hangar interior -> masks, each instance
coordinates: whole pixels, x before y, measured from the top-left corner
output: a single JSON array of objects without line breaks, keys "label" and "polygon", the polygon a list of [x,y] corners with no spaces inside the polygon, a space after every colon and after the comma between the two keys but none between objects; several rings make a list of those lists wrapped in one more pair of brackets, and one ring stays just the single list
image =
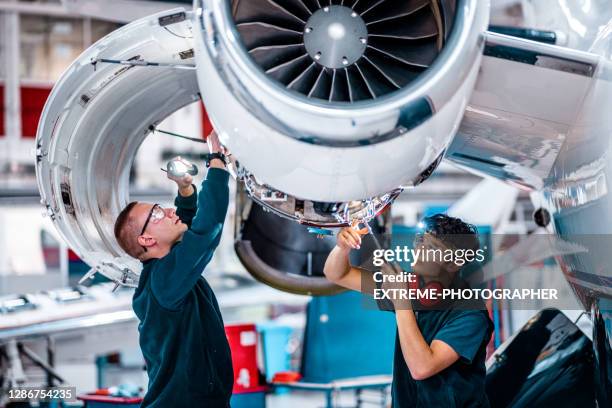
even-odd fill
[{"label": "hangar interior", "polygon": [[[485,303],[495,329],[487,346],[487,394],[492,406],[609,406],[612,402],[612,312],[609,248],[611,202],[608,196],[612,105],[612,3],[601,0],[392,1],[255,0],[251,1],[0,0],[0,406],[138,406],[147,389],[148,379],[132,302],[141,264],[125,255],[113,238],[112,225],[120,209],[131,200],[173,207],[177,186],[166,177],[168,163],[178,156],[197,164],[194,186],[206,178],[206,138],[214,129],[232,154],[229,205],[220,243],[203,275],[216,293],[232,355],[234,377],[232,407],[390,407],[396,327],[394,314],[373,308],[366,296],[342,289],[326,279],[322,271],[339,229],[358,219],[370,230],[350,263],[367,267],[375,249],[412,245],[426,217],[442,213],[474,224],[487,254],[478,283],[486,288],[555,288],[561,300],[555,306],[541,299],[526,303],[496,298]],[[13,387],[75,387],[78,399],[56,402],[13,402],[8,393]]]}]

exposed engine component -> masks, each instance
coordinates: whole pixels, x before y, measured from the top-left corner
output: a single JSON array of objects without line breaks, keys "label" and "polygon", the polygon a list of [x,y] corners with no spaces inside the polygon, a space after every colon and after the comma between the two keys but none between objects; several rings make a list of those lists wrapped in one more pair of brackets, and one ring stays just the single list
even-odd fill
[{"label": "exposed engine component", "polygon": [[302,224],[310,226],[331,228],[350,225],[351,220],[369,220],[386,209],[401,192],[401,188],[379,196],[361,200],[356,200],[345,202],[321,202],[306,200],[302,200],[258,183],[252,174],[241,178],[250,197],[256,202],[278,215],[298,222]]},{"label": "exposed engine component", "polygon": [[[283,217],[279,217],[265,206],[255,204],[248,196],[245,186],[239,184],[236,197],[235,240],[234,244],[237,255],[250,274],[258,280],[268,285],[284,291],[301,294],[318,295],[328,295],[337,293],[344,290],[326,279],[323,274],[323,267],[328,254],[335,245],[335,237],[329,235],[319,239],[315,234],[307,232],[305,227]],[[390,211],[384,211],[369,222],[369,227],[377,240],[386,246],[390,246],[391,228]],[[371,254],[375,248],[375,241],[368,235],[362,243],[362,249],[351,253],[351,262],[355,265],[367,265],[371,268]],[[314,210],[322,212],[337,212],[336,203],[318,205]]]},{"label": "exposed engine component", "polygon": [[330,101],[350,102],[377,98],[404,87],[414,80],[434,61],[442,47],[448,27],[444,27],[440,5],[437,1],[420,0],[416,1],[349,1],[345,2],[289,1],[270,2],[263,0],[233,2],[236,26],[248,53],[266,74],[290,89],[312,98]]}]

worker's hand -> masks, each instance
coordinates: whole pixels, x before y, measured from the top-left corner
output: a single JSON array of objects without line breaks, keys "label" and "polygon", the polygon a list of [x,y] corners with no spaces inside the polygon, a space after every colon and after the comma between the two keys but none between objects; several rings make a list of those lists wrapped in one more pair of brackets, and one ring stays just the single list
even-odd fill
[{"label": "worker's hand", "polygon": [[[194,191],[192,187],[193,181],[193,177],[191,174],[187,173],[181,177],[174,176],[167,172],[167,177],[172,180],[177,184],[179,190],[179,194],[182,196],[187,197],[193,194]],[[182,160],[180,156],[176,159]]]},{"label": "worker's hand", "polygon": [[[167,177],[171,180],[175,181],[180,189],[180,188],[184,188],[192,185],[193,179],[192,175],[188,173],[180,177],[173,176],[170,172],[167,172]],[[188,162],[184,160],[179,156],[173,160],[184,161],[186,166],[191,166],[191,163]]]},{"label": "worker's hand", "polygon": [[351,227],[346,227],[341,229],[337,236],[337,246],[345,250],[360,249],[361,241],[361,236],[365,233],[361,230],[357,230],[354,228],[358,225],[354,222]]},{"label": "worker's hand", "polygon": [[186,174],[180,178],[172,176],[168,173],[168,178],[174,181],[175,181],[179,188],[180,189],[182,189],[190,187],[193,183],[193,179],[192,175],[188,174]]}]

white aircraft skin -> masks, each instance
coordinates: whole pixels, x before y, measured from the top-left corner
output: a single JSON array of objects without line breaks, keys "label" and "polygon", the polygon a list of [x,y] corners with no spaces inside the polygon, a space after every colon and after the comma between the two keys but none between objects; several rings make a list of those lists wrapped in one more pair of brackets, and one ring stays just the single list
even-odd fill
[{"label": "white aircraft skin", "polygon": [[[605,241],[612,231],[607,221],[612,213],[610,158],[612,83],[612,25],[605,26],[590,51],[559,47],[487,32],[488,2],[462,1],[456,48],[444,53],[421,79],[390,97],[353,106],[312,102],[285,91],[259,71],[241,50],[228,8],[216,1],[195,2],[200,8],[171,25],[174,36],[158,24],[160,18],[186,11],[177,9],[150,16],[121,28],[87,49],[59,80],[49,98],[39,125],[37,176],[42,199],[60,233],[77,254],[97,270],[121,283],[135,285],[140,267],[123,254],[112,237],[112,222],[127,201],[128,172],[135,153],[152,126],[201,95],[222,141],[259,183],[296,197],[314,201],[349,201],[380,195],[416,180],[441,155],[475,173],[497,178],[524,189],[539,192],[544,207],[553,215],[549,230],[567,241],[599,233]],[[596,353],[601,377],[610,381],[612,327],[610,323],[612,253],[602,246],[586,253],[559,256],[559,264],[586,310],[592,312]],[[413,108],[420,97],[428,100],[432,111],[428,119],[410,124],[400,123],[400,115]],[[91,63],[102,58],[121,61],[133,58],[176,66],[141,67],[97,62],[95,71]],[[404,130],[391,138],[359,146],[351,143],[394,131],[403,125]],[[603,12],[600,19],[612,19]],[[195,58],[186,51],[195,49]]]},{"label": "white aircraft skin", "polygon": [[[535,192],[541,204],[553,217],[547,230],[570,244],[588,248],[587,252],[581,251],[559,255],[555,257],[572,289],[586,310],[591,312],[595,352],[599,357],[600,383],[610,382],[612,324],[612,275],[610,245],[612,227],[607,221],[612,213],[610,144],[612,132],[612,118],[607,112],[612,104],[612,62],[610,58],[612,49],[612,24],[608,23],[589,52],[572,51],[585,70],[568,67],[561,71],[541,57],[541,65],[506,60],[491,49],[485,55],[478,80],[459,131],[445,157],[471,171],[494,177]],[[539,47],[539,55],[548,55],[548,50],[555,52],[558,47]],[[601,390],[601,402],[610,400]],[[519,47],[523,52],[534,52],[528,47]]]}]

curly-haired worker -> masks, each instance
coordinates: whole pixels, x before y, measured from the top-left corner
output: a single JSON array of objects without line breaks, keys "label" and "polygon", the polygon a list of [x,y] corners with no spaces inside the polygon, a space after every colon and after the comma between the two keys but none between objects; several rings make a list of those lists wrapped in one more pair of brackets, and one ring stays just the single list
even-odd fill
[{"label": "curly-haired worker", "polygon": [[189,174],[180,179],[168,176],[178,184],[179,193],[175,200],[176,210],[149,203],[131,202],[119,215],[115,224],[115,236],[121,247],[130,255],[144,263],[139,283],[133,298],[133,308],[139,320],[140,344],[145,360],[150,383],[141,407],[201,407],[228,408],[233,382],[231,354],[217,300],[210,286],[201,274],[211,258],[220,241],[229,201],[228,180],[229,174],[225,169],[224,155],[215,132],[206,139],[211,153],[210,168],[198,194]]},{"label": "curly-haired worker", "polygon": [[[417,308],[414,302],[393,298],[397,327],[393,370],[392,399],[394,408],[423,407],[489,407],[485,389],[485,364],[486,348],[492,332],[492,323],[483,304],[466,306],[454,303],[433,305],[422,304]],[[370,294],[375,286],[372,273],[350,265],[349,254],[352,249],[358,249],[361,244],[361,233],[350,227],[341,230],[337,237],[337,244],[328,257],[323,271],[329,280],[350,289]],[[424,220],[425,228],[415,241],[415,247],[423,249],[447,249],[465,251],[475,251],[479,247],[476,228],[456,218],[438,214]],[[443,288],[467,288],[458,275],[464,263],[439,259],[431,259],[421,256],[413,264],[413,271],[419,280],[418,287],[423,288],[433,285]],[[407,288],[409,283],[399,283]],[[396,283],[394,289],[401,288]]]}]

